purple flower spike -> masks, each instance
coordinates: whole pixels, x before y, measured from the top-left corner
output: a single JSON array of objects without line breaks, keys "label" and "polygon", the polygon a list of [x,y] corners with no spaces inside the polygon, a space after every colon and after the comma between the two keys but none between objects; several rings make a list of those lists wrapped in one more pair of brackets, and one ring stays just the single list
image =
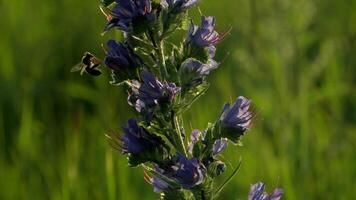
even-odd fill
[{"label": "purple flower spike", "polygon": [[123,127],[123,130],[125,134],[121,137],[122,145],[122,152],[125,154],[136,154],[152,149],[162,146],[162,139],[157,136],[150,134],[143,128],[138,126],[137,121],[134,119],[129,119],[128,122],[127,126]]},{"label": "purple flower spike", "polygon": [[217,140],[214,142],[213,149],[213,154],[215,155],[220,153],[227,148],[228,144],[228,140],[226,138],[222,138],[222,139]]},{"label": "purple flower spike", "polygon": [[200,27],[196,26],[193,24],[191,24],[188,35],[187,42],[187,43],[191,43],[197,46],[202,47],[206,47],[217,44],[220,40],[220,37],[218,32],[214,30],[215,28],[215,18],[210,16],[206,17],[202,15],[201,21],[201,25]]},{"label": "purple flower spike", "polygon": [[198,3],[198,0],[161,0],[161,4],[164,8],[168,8],[172,10],[170,11],[173,13],[178,13],[186,11],[186,10],[195,5]]},{"label": "purple flower spike", "polygon": [[252,112],[249,111],[249,109],[251,101],[244,97],[240,96],[236,101],[232,107],[230,109],[230,104],[226,103],[224,107],[221,115],[220,118],[221,123],[225,126],[231,128],[236,131],[238,132],[236,133],[242,134],[248,129],[251,123],[251,120],[253,116]]},{"label": "purple flower spike", "polygon": [[130,30],[130,25],[136,21],[134,20],[145,18],[150,18],[151,10],[152,12],[151,1],[149,0],[116,0],[116,5],[112,10],[109,17],[109,20],[104,30],[105,31],[107,31],[112,28],[115,27],[125,32],[129,32]]},{"label": "purple flower spike", "polygon": [[188,189],[200,184],[203,182],[205,174],[205,170],[203,167],[196,158],[189,159],[184,156],[180,154],[177,154],[177,157],[178,161],[176,165],[172,166],[173,173],[172,178],[176,180],[183,188]]},{"label": "purple flower spike", "polygon": [[283,190],[279,188],[277,188],[270,194],[269,194],[264,191],[265,189],[265,184],[261,182],[259,182],[251,186],[250,192],[249,195],[248,200],[280,200],[283,194]]},{"label": "purple flower spike", "polygon": [[104,62],[110,68],[116,71],[121,71],[123,72],[141,65],[141,61],[139,57],[130,49],[126,47],[123,43],[119,42],[117,42],[114,40],[108,40],[107,45],[110,49],[108,52]]}]

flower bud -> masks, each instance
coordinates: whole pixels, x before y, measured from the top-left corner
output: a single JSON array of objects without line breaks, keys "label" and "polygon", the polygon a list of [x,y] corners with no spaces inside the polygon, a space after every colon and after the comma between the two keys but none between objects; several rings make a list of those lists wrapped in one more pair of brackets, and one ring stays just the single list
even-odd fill
[{"label": "flower bud", "polygon": [[216,161],[215,161],[209,164],[208,171],[209,175],[213,177],[219,176],[220,175],[224,172],[225,172],[226,167],[225,163],[219,160],[218,160]]}]

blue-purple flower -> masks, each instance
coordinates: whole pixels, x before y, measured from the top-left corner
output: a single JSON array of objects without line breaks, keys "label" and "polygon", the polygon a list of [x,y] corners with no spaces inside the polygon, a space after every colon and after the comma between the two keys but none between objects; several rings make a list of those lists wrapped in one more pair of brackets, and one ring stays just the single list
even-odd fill
[{"label": "blue-purple flower", "polygon": [[248,200],[280,200],[283,194],[283,190],[279,188],[277,188],[270,194],[269,194],[264,191],[265,189],[265,184],[261,182],[259,182],[251,186],[250,192],[248,198]]},{"label": "blue-purple flower", "polygon": [[215,155],[220,153],[227,148],[228,144],[228,140],[225,138],[221,138],[223,139],[219,139],[214,142],[213,147],[213,154]]},{"label": "blue-purple flower", "polygon": [[191,154],[193,151],[194,146],[198,141],[203,140],[204,136],[204,135],[205,134],[200,131],[196,129],[192,131],[190,135],[190,140],[188,146],[188,150]]},{"label": "blue-purple flower", "polygon": [[157,104],[161,101],[166,101],[164,100],[172,101],[176,95],[180,90],[180,88],[175,86],[175,84],[173,83],[160,82],[154,75],[144,70],[141,74],[142,83],[140,88],[139,89],[139,99],[145,103],[149,105],[150,104]]},{"label": "blue-purple flower", "polygon": [[[178,152],[172,159],[170,164],[165,166],[161,168],[157,166],[155,168],[155,173],[159,174],[161,177],[156,176],[152,177],[147,177],[150,183],[154,186],[154,190],[158,192],[165,191],[171,188],[172,184],[176,185],[173,187],[181,187],[185,189],[190,189],[194,187],[203,183],[205,177],[206,171],[205,167],[200,163],[198,159],[194,158],[189,159],[183,155]],[[164,176],[164,179],[160,178]]]},{"label": "blue-purple flower", "polygon": [[186,11],[186,10],[195,5],[198,3],[198,0],[161,0],[161,5],[165,8],[166,8],[170,9],[171,13],[178,13]]},{"label": "blue-purple flower", "polygon": [[[205,141],[206,131],[204,131],[202,132],[196,129],[192,131],[190,135],[190,140],[188,144],[188,151],[191,153],[193,153],[193,149],[196,144],[200,141],[202,141],[204,144],[208,141]],[[227,138],[222,138],[220,139],[216,139],[214,142],[211,150],[213,155],[216,155],[220,153],[227,148],[228,144],[228,142]]]},{"label": "blue-purple flower", "polygon": [[190,58],[183,62],[183,63],[180,69],[181,75],[181,80],[183,87],[191,88],[196,86],[202,84],[205,76],[207,76],[210,72],[211,71],[217,68],[219,64],[214,60],[213,59],[209,59],[207,63],[202,63],[201,61],[191,58]]},{"label": "blue-purple flower", "polygon": [[109,52],[108,50],[107,55],[104,62],[107,66],[117,72],[120,72],[126,74],[127,74],[133,71],[132,70],[141,65],[142,62],[140,58],[128,47],[124,44],[120,42],[116,42],[115,40],[110,40],[106,43],[109,48]]},{"label": "blue-purple flower", "polygon": [[131,31],[132,25],[138,23],[143,23],[145,19],[146,20],[151,20],[153,19],[151,2],[150,0],[116,0],[116,4],[115,6],[111,11],[109,15],[109,20],[104,30],[105,31],[107,31],[112,28],[115,27],[125,32],[127,32]]},{"label": "blue-purple flower", "polygon": [[177,162],[171,168],[173,172],[171,176],[171,177],[179,183],[183,188],[188,189],[189,189],[197,185],[200,185],[204,180],[205,172],[205,168],[200,164],[199,160],[195,158],[189,159],[186,157],[178,153],[176,157],[177,158]]},{"label": "blue-purple flower", "polygon": [[142,127],[138,125],[137,121],[134,119],[129,119],[127,125],[123,129],[124,135],[120,138],[121,142],[120,146],[123,154],[127,154],[129,159],[129,164],[132,166],[136,166],[139,164],[144,163],[148,161],[159,163],[168,158],[170,149],[164,142],[162,138],[156,135],[150,133]]},{"label": "blue-purple flower", "polygon": [[172,102],[175,97],[180,91],[180,87],[178,87],[173,83],[161,82],[152,74],[144,70],[141,74],[141,78],[142,82],[138,85],[138,84],[135,85],[129,98],[129,104],[135,106],[137,111],[149,118],[152,113],[154,108],[158,105],[162,105],[166,103]]},{"label": "blue-purple flower", "polygon": [[220,40],[219,32],[215,31],[215,18],[210,16],[207,17],[203,16],[201,18],[201,25],[200,27],[196,26],[193,24],[191,24],[186,41],[188,43],[201,47],[208,47],[217,44]]},{"label": "blue-purple flower", "polygon": [[134,119],[129,119],[127,125],[123,128],[124,134],[121,138],[122,144],[122,152],[125,154],[136,154],[162,146],[163,142],[161,138],[155,135],[149,133],[143,128],[138,125],[136,120]]},{"label": "blue-purple flower", "polygon": [[[171,185],[166,181],[156,175],[155,175],[152,177],[150,177],[146,172],[144,177],[145,179],[145,180],[153,186],[154,190],[154,192],[159,193],[166,191],[172,190],[171,189]],[[163,172],[164,174],[164,170],[163,170],[157,166],[155,168],[155,173],[159,174],[162,177],[164,177]]]},{"label": "blue-purple flower", "polygon": [[225,131],[223,130],[227,134],[227,138],[233,140],[231,141],[237,142],[239,136],[243,134],[249,127],[250,126],[253,115],[251,111],[249,111],[251,101],[244,97],[241,96],[237,98],[237,99],[233,106],[231,108],[229,103],[226,103],[224,107],[221,115],[219,120],[221,124],[223,129],[227,129]]},{"label": "blue-purple flower", "polygon": [[182,68],[181,68],[183,71],[184,72],[195,75],[195,77],[200,77],[200,78],[209,74],[210,72],[218,67],[218,63],[212,59],[209,59],[207,63],[205,64],[201,62],[198,60],[192,58],[188,58],[182,65]]},{"label": "blue-purple flower", "polygon": [[155,176],[150,180],[154,188],[154,192],[159,193],[161,192],[169,189],[169,184],[163,180]]},{"label": "blue-purple flower", "polygon": [[216,48],[215,45],[223,38],[225,34],[221,35],[215,30],[215,18],[210,16],[207,17],[202,15],[201,20],[201,26],[197,26],[192,23],[189,29],[187,37],[185,41],[185,52],[184,52],[187,57],[193,57],[201,61],[206,64],[213,63],[212,65],[217,67],[217,63],[213,59],[215,55]]}]

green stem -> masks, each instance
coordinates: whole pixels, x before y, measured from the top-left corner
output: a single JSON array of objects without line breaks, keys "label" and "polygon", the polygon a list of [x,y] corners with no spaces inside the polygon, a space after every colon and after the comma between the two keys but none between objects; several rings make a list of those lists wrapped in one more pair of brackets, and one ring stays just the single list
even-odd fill
[{"label": "green stem", "polygon": [[166,67],[165,57],[164,48],[164,43],[161,37],[159,37],[157,33],[156,33],[151,30],[149,30],[147,34],[146,32],[147,37],[151,40],[152,44],[154,47],[155,52],[158,58],[157,61],[157,63],[160,69],[160,74],[162,79],[166,79],[168,77],[168,73]]},{"label": "green stem", "polygon": [[168,73],[167,71],[165,59],[164,46],[164,42],[162,41],[160,41],[158,47],[157,45],[158,50],[157,48],[157,53],[159,57],[161,64],[160,62],[160,66],[162,78],[166,79],[168,77]]}]

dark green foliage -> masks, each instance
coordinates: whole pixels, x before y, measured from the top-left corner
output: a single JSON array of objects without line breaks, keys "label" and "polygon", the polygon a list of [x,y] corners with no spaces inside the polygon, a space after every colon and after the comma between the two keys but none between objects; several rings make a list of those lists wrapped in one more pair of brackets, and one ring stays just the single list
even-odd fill
[{"label": "dark green foliage", "polygon": [[190,46],[185,45],[184,52],[183,54],[185,59],[191,58],[195,58],[203,63],[206,63],[208,61],[209,55],[208,48],[205,48],[193,46],[189,45]]},{"label": "dark green foliage", "polygon": [[232,142],[236,144],[237,143],[240,141],[242,135],[243,137],[244,133],[245,132],[239,132],[234,129],[236,128],[229,127],[224,125],[220,123],[217,123],[217,127],[214,128],[217,129],[219,133],[218,132],[219,137],[227,138],[232,141]]},{"label": "dark green foliage", "polygon": [[157,163],[162,163],[163,161],[168,159],[170,155],[170,151],[165,149],[159,148],[155,148],[150,151],[146,151],[142,153],[138,154],[130,154],[128,157],[128,162],[131,167],[134,167],[138,165],[149,161],[153,161]]},{"label": "dark green foliage", "polygon": [[213,179],[211,178],[207,178],[203,184],[198,186],[197,187],[193,189],[192,193],[193,193],[195,199],[198,200],[204,200],[213,199],[214,192],[214,188]]}]

